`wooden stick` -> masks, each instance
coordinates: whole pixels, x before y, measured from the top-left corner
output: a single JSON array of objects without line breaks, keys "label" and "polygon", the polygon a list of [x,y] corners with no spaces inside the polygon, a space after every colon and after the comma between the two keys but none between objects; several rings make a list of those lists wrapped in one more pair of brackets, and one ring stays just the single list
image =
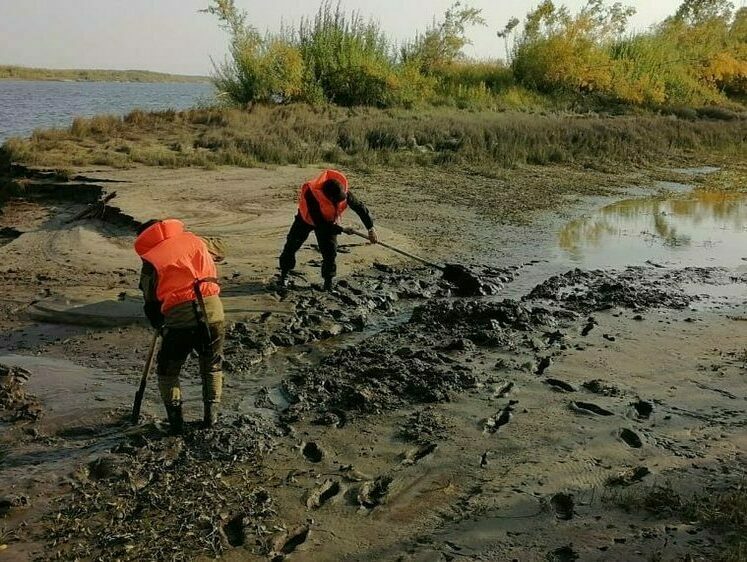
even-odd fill
[{"label": "wooden stick", "polygon": [[155,332],[149,351],[141,378],[140,385],[135,397],[131,416],[131,420],[134,425],[139,424],[140,412],[142,403],[147,383],[147,380],[153,365],[157,346],[160,340],[160,332]]},{"label": "wooden stick", "polygon": [[[407,257],[434,268],[444,271],[445,267],[441,265],[434,263],[396,247],[383,242],[378,242],[377,244]],[[369,239],[367,235],[353,229],[346,229],[345,233],[358,236],[365,239]]]},{"label": "wooden stick", "polygon": [[70,223],[85,218],[90,215],[94,214],[94,211],[99,211],[103,210],[108,202],[115,198],[117,194],[116,191],[108,194],[102,199],[96,202],[89,205],[84,209],[65,222]]}]

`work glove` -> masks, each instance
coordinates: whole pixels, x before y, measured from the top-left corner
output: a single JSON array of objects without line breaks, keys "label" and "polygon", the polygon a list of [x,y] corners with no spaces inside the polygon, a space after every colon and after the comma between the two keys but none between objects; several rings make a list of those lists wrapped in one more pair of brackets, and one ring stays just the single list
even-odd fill
[{"label": "work glove", "polygon": [[165,318],[161,311],[161,306],[160,302],[155,301],[153,302],[146,302],[144,306],[144,312],[150,323],[153,328],[160,331],[164,324]]},{"label": "work glove", "polygon": [[368,238],[370,243],[373,244],[377,244],[379,241],[378,233],[374,227],[373,227],[368,230]]}]

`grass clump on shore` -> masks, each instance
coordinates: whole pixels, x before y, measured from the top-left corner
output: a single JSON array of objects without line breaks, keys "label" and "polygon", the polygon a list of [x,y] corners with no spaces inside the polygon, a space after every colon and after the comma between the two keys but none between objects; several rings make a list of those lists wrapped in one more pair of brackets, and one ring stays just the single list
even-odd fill
[{"label": "grass clump on shore", "polygon": [[628,512],[643,510],[661,517],[673,517],[691,523],[702,525],[719,535],[723,540],[714,562],[742,562],[747,559],[747,488],[744,482],[719,492],[707,494],[697,494],[687,497],[675,490],[671,483],[660,485],[645,486],[622,492],[609,495],[607,501]]},{"label": "grass clump on shore", "polygon": [[243,166],[326,163],[348,165],[465,165],[509,168],[526,164],[567,164],[598,169],[619,164],[639,166],[711,157],[743,159],[747,153],[747,123],[742,119],[723,121],[709,119],[685,120],[670,116],[643,115],[610,117],[551,114],[547,115],[506,112],[470,112],[444,108],[422,110],[322,107],[301,104],[285,106],[257,106],[251,111],[222,108],[151,112],[134,111],[124,117],[108,116],[75,119],[70,128],[35,131],[29,139],[11,139],[2,146],[4,158],[27,164],[61,168],[91,165],[127,166],[137,163],[170,167],[232,165]]},{"label": "grass clump on shore", "polygon": [[201,76],[178,75],[139,70],[103,70],[81,69],[48,69],[17,66],[0,65],[0,80],[58,81],[105,82],[169,83],[189,83],[208,82],[209,78]]}]

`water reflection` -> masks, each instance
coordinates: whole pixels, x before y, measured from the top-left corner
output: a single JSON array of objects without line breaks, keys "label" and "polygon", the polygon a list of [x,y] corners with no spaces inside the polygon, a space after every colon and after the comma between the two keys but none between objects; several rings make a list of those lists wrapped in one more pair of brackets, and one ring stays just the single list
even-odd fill
[{"label": "water reflection", "polygon": [[566,257],[590,267],[616,266],[640,263],[650,260],[676,261],[685,265],[737,265],[747,253],[747,194],[696,190],[687,195],[673,198],[648,198],[624,200],[603,208],[592,216],[573,221],[560,230],[559,245]]}]

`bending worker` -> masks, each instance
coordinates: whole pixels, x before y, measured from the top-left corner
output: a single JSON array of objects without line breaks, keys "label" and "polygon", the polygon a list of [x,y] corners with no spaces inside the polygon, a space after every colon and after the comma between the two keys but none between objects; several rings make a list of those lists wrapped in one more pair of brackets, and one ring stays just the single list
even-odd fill
[{"label": "bending worker", "polygon": [[163,342],[157,358],[157,371],[160,394],[164,402],[172,433],[180,433],[183,426],[182,399],[179,376],[182,367],[192,350],[197,351],[202,382],[205,427],[212,427],[216,422],[223,384],[222,357],[224,334],[224,312],[220,297],[215,260],[222,258],[214,246],[212,253],[205,240],[185,230],[184,224],[180,220],[169,219],[161,221],[151,220],[141,226],[135,244],[135,250],[143,261],[140,284],[145,300],[144,311],[153,327],[163,331]]},{"label": "bending worker", "polygon": [[288,234],[284,248],[279,258],[279,264],[281,272],[279,283],[281,287],[288,287],[288,274],[296,265],[295,255],[307,239],[310,233],[314,231],[322,257],[322,274],[325,290],[331,290],[336,272],[337,236],[346,231],[340,225],[342,215],[348,207],[356,212],[367,229],[370,243],[378,243],[378,238],[371,215],[365,204],[350,192],[348,180],[340,171],[326,170],[319,176],[303,185],[300,192],[298,204],[298,212]]}]

